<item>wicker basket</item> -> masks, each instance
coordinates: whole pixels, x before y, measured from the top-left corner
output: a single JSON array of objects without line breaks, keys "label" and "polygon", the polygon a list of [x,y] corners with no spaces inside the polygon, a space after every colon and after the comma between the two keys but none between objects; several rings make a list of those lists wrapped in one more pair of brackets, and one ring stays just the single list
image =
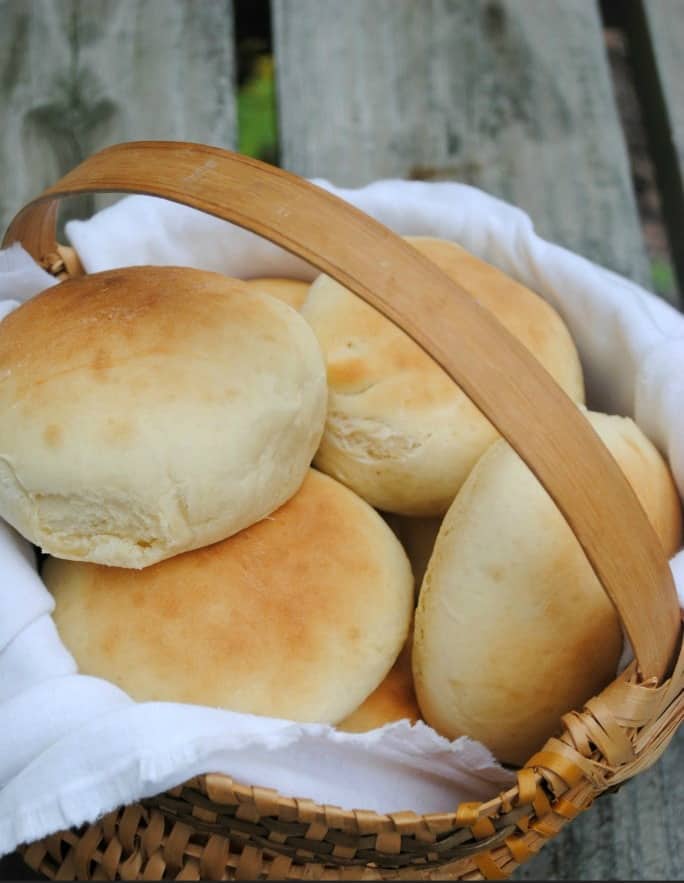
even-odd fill
[{"label": "wicker basket", "polygon": [[104,191],[149,193],[191,205],[259,233],[336,278],[395,321],[435,358],[492,421],[534,471],[566,517],[620,615],[635,652],[636,662],[600,695],[564,717],[562,730],[517,772],[517,786],[486,803],[464,803],[449,813],[417,815],[409,811],[386,815],[361,810],[347,811],[232,781],[226,775],[206,774],[156,797],[119,810],[77,830],[63,831],[21,849],[28,866],[54,879],[284,879],[505,878],[597,797],[656,761],[684,716],[684,658],[679,611],[670,572],[657,540],[629,485],[586,421],[536,362],[497,322],[427,260],[391,232],[347,204],[278,169],[215,148],[171,142],[144,142],[115,146],[91,157],[19,213],[6,234],[5,245],[18,240],[41,264],[60,276],[78,271],[54,240],[58,198],[77,193]]}]

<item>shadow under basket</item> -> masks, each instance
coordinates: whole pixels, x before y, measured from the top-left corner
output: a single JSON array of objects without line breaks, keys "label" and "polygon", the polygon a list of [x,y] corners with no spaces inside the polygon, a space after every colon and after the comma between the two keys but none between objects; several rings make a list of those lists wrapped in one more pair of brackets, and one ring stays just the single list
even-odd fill
[{"label": "shadow under basket", "polygon": [[[635,653],[635,662],[585,708],[564,715],[560,731],[517,772],[517,785],[488,802],[462,804],[449,813],[418,815],[408,811],[386,815],[360,810],[347,811],[235,782],[229,776],[207,773],[158,796],[113,811],[94,823],[20,847],[28,866],[54,879],[505,879],[599,796],[652,764],[667,746],[684,716],[684,660],[680,615],[671,574],[660,545],[627,482],[587,422],[531,356],[479,305],[401,238],[346,203],[279,169],[213,147],[175,142],[138,142],[113,146],[89,158],[15,216],[3,244],[19,241],[54,276],[77,275],[80,269],[70,253],[56,244],[55,225],[59,198],[75,194],[102,191],[148,193],[188,204],[254,231],[308,261],[358,294],[411,335],[455,380],[530,466],[565,516],[621,618]],[[544,433],[529,432],[542,414]],[[283,204],[288,204],[287,225],[283,225]]]}]

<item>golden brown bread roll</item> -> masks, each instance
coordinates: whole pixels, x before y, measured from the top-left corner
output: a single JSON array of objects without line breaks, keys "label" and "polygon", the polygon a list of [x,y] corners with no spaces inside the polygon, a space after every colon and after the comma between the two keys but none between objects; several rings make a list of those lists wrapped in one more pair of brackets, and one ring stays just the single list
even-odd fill
[{"label": "golden brown bread roll", "polygon": [[300,309],[306,298],[311,283],[299,280],[277,277],[257,277],[245,281],[245,286],[250,293],[265,294],[278,299],[297,310]]},{"label": "golden brown bread roll", "polygon": [[160,700],[195,703],[293,720],[337,723],[356,709],[387,675],[405,642],[413,610],[413,586],[409,563],[398,540],[378,514],[346,487],[311,469],[300,491],[274,514],[222,542],[172,558],[140,571],[48,559],[42,575],[56,602],[54,619],[61,638],[75,658],[82,673],[109,679],[139,701]]},{"label": "golden brown bread roll", "polygon": [[[376,508],[410,516],[434,516],[444,514],[474,463],[498,436],[494,428],[440,367],[403,332],[369,305],[327,276],[320,276],[312,285],[301,311],[316,333],[327,362],[329,404],[325,432],[315,460],[317,467],[348,485]],[[555,311],[537,295],[452,243],[413,237],[410,241],[500,319],[545,366],[574,400],[583,400],[583,381],[578,356],[568,331]]]},{"label": "golden brown bread roll", "polygon": [[[535,477],[504,440],[498,441],[478,462],[444,518],[421,590],[417,611],[414,638],[413,669],[418,702],[425,720],[449,739],[465,734],[487,745],[499,760],[522,765],[559,726],[562,714],[581,705],[615,678],[623,641],[619,618],[565,520]],[[659,453],[630,419],[588,413],[594,427],[627,476],[670,556],[681,543],[681,508],[671,476]]]},{"label": "golden brown bread roll", "polygon": [[297,491],[306,475],[323,430],[327,392],[321,351],[309,326],[297,313],[274,298],[248,293],[244,283],[217,274],[184,268],[136,267],[94,274],[67,281],[25,303],[0,324],[0,515],[45,551],[64,558],[139,568],[186,550],[216,542],[269,514]]},{"label": "golden brown bread roll", "polygon": [[409,639],[388,675],[370,696],[350,715],[337,725],[337,729],[348,732],[365,732],[382,727],[386,724],[406,719],[413,723],[420,719],[420,712],[416,700],[411,667],[411,640]]}]

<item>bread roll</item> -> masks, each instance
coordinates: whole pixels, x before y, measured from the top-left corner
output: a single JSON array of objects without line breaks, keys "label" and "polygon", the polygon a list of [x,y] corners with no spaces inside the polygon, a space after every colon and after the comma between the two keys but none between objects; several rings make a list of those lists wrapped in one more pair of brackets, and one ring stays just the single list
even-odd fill
[{"label": "bread roll", "polygon": [[386,676],[406,640],[412,611],[413,589],[410,568],[401,545],[379,515],[353,493],[330,478],[311,469],[299,493],[269,517],[221,543],[183,554],[138,572],[49,558],[42,574],[57,603],[54,618],[59,633],[83,673],[109,679],[138,700],[164,700],[200,704],[301,721],[338,723],[358,707]]},{"label": "bread roll", "polygon": [[[373,308],[327,276],[320,276],[312,285],[301,312],[314,329],[326,358],[330,395],[325,432],[315,460],[317,467],[348,485],[376,508],[410,516],[435,516],[444,514],[474,463],[498,436],[492,425],[434,361],[403,332]],[[583,400],[583,381],[576,349],[560,317],[540,297],[451,242],[415,238],[409,240],[495,315],[524,343],[574,399]]]},{"label": "bread roll", "polygon": [[609,449],[634,489],[662,545],[666,556],[670,558],[680,549],[682,542],[682,506],[674,480],[668,466],[658,451],[632,419],[583,410],[597,432]]},{"label": "bread roll", "polygon": [[301,308],[306,298],[310,286],[310,282],[278,277],[259,277],[245,280],[246,289],[251,293],[265,294],[277,298],[297,310]]},{"label": "bread roll", "polygon": [[67,281],[25,303],[0,324],[0,515],[45,551],[64,558],[139,568],[183,551],[216,542],[269,514],[298,490],[309,467],[323,429],[327,392],[321,351],[309,326],[297,313],[273,298],[247,294],[244,284],[221,275],[182,268],[138,267],[99,273]]},{"label": "bread roll", "polygon": [[389,723],[405,719],[414,724],[420,717],[414,690],[411,667],[411,641],[409,640],[402,650],[396,662],[385,679],[359,708],[337,725],[337,729],[348,732],[365,732],[382,727]]},{"label": "bread roll", "polygon": [[[582,705],[615,678],[623,641],[619,618],[565,520],[539,482],[504,440],[498,441],[478,462],[445,516],[423,584],[416,613],[413,664],[416,691],[423,718],[449,739],[465,734],[486,744],[500,761],[522,765],[559,727],[561,715]],[[669,555],[681,542],[681,511],[673,481],[661,456],[631,420],[591,413],[591,422],[618,462],[637,494]]]}]

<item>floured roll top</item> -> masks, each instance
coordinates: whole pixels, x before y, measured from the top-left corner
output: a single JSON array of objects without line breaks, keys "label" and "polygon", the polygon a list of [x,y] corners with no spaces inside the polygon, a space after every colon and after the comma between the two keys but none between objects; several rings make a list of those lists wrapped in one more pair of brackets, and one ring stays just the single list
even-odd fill
[{"label": "floured roll top", "polygon": [[327,394],[325,372],[319,346],[309,326],[293,309],[270,297],[247,293],[244,283],[213,273],[182,268],[139,267],[105,272],[70,280],[30,300],[0,323],[0,515],[47,552],[65,558],[138,569],[181,552],[221,540],[271,513],[299,490],[322,434]]}]

